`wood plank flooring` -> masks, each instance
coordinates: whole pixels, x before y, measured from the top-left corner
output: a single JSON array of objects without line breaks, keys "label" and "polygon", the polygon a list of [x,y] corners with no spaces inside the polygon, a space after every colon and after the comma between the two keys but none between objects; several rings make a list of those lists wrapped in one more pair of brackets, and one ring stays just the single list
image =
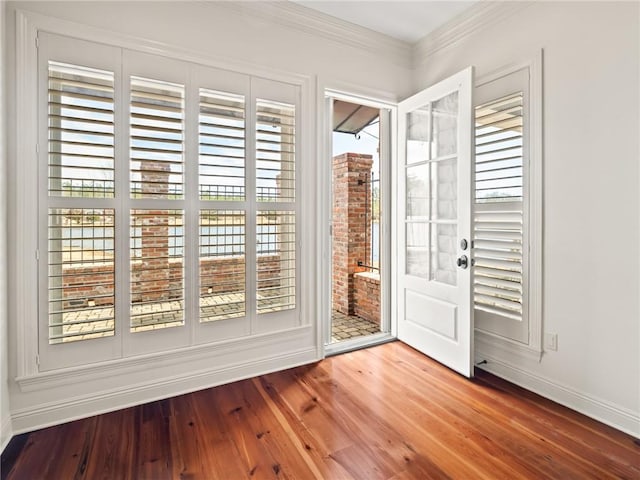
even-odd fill
[{"label": "wood plank flooring", "polygon": [[481,371],[470,382],[399,342],[395,342],[326,359],[318,363],[36,431],[14,438],[2,456],[2,478],[11,479],[264,479],[269,478],[304,479],[545,479],[640,479],[640,443],[631,437]]}]

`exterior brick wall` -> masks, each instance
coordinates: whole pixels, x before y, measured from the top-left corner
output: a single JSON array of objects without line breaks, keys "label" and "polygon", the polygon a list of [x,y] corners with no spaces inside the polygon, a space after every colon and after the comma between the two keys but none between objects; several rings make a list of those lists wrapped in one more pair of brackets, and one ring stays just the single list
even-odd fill
[{"label": "exterior brick wall", "polygon": [[379,274],[370,272],[354,273],[354,314],[359,317],[380,325],[381,306],[380,305],[380,278]]},{"label": "exterior brick wall", "polygon": [[[96,306],[113,305],[113,266],[109,264],[99,265],[82,266],[66,267],[63,270],[62,283],[64,299],[71,298],[77,298],[83,296],[94,302]],[[73,308],[74,306],[84,306],[85,300],[77,300],[70,304],[72,302],[65,302],[64,308]],[[83,303],[79,305],[75,303]]]},{"label": "exterior brick wall", "polygon": [[365,267],[358,267],[358,260],[366,263],[370,257],[370,242],[366,227],[367,214],[370,216],[370,189],[367,184],[370,180],[371,169],[373,162],[371,155],[346,153],[333,158],[333,269],[332,290],[333,309],[348,315],[354,315],[354,273],[365,271]]},{"label": "exterior brick wall", "polygon": [[[182,298],[185,272],[182,259],[169,257],[169,247],[170,210],[148,209],[134,215],[136,224],[140,229],[140,258],[131,264],[131,302],[163,302]],[[92,304],[96,306],[114,305],[114,284],[113,265],[101,264],[67,266],[63,269],[62,286],[63,299],[73,299],[64,302],[64,309]],[[244,291],[245,285],[245,257],[238,255],[200,258],[200,275],[203,280],[200,289],[200,295],[211,295]],[[170,194],[169,187],[170,166],[167,161],[143,160],[140,169],[141,175],[137,193],[144,198],[168,198]],[[281,266],[279,255],[259,255],[257,261],[259,287],[264,288],[280,286]],[[278,187],[283,182],[278,176]]]},{"label": "exterior brick wall", "polygon": [[[111,265],[99,265],[66,267],[63,271],[63,292],[64,298],[77,298],[80,292],[89,301],[93,301],[98,306],[113,305],[113,275]],[[211,294],[232,293],[244,290],[244,256],[225,256],[223,257],[207,257],[200,260],[202,275],[213,280],[200,286],[200,294],[205,295],[209,293],[207,289],[212,288]],[[260,268],[258,278],[261,287],[270,287],[279,286],[280,268],[280,255],[260,255],[258,260]],[[182,283],[182,259],[171,259],[168,278],[158,279],[157,288],[178,288]],[[140,278],[142,262],[134,262],[131,277],[134,282]],[[132,302],[154,300],[146,297],[139,293],[132,293]],[[158,301],[171,300],[167,299],[157,299]],[[98,281],[103,285],[95,285]],[[73,305],[65,305],[66,309]],[[220,278],[220,282],[214,281]]]}]

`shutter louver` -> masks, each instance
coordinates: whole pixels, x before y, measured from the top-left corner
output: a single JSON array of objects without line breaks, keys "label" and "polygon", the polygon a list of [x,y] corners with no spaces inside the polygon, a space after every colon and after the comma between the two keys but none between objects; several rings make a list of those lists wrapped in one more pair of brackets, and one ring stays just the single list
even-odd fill
[{"label": "shutter louver", "polygon": [[184,86],[161,81],[131,76],[130,128],[130,141],[131,197],[136,198],[165,198],[174,199],[183,197],[183,187],[184,119]]},{"label": "shutter louver", "polygon": [[476,212],[474,222],[474,256],[475,260],[474,281],[474,294],[475,308],[511,318],[520,319],[522,315],[522,211],[491,211],[489,212]]},{"label": "shutter louver", "polygon": [[260,211],[257,217],[257,308],[258,314],[294,309],[296,305],[295,266],[296,262],[295,255],[295,213],[290,211]]},{"label": "shutter louver", "polygon": [[523,220],[523,94],[519,92],[476,107],[475,211],[474,216],[474,308],[478,310],[519,321],[523,319]]},{"label": "shutter louver", "polygon": [[48,220],[48,237],[49,343],[53,344],[115,335],[114,317],[114,209],[57,208],[49,209]]},{"label": "shutter louver", "polygon": [[476,202],[489,202],[523,200],[523,97],[522,92],[514,95],[476,107],[476,126],[475,130],[476,152],[475,186]]},{"label": "shutter louver", "polygon": [[243,96],[211,91],[204,89],[200,89],[199,144],[199,160],[200,196],[201,200],[245,200],[245,105]]},{"label": "shutter louver", "polygon": [[131,298],[130,313],[131,331],[136,332],[184,325],[184,257],[183,253],[184,235],[183,212],[179,210],[132,210],[131,215],[130,235],[131,249]]},{"label": "shutter louver", "polygon": [[49,196],[109,198],[114,197],[114,73],[50,61],[48,65],[48,136]]},{"label": "shutter louver", "polygon": [[245,290],[245,211],[217,210],[200,210],[200,322],[206,322],[246,316]]},{"label": "shutter louver", "polygon": [[269,202],[279,201],[284,202],[295,202],[295,107],[292,105],[262,100],[257,100],[256,105],[257,122],[256,127],[256,176],[257,200]]}]

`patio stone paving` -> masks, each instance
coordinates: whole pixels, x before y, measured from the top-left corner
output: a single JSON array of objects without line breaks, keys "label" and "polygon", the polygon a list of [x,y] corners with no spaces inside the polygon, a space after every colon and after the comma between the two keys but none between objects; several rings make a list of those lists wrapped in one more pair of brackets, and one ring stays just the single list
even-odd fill
[{"label": "patio stone paving", "polygon": [[[114,315],[114,307],[95,307],[63,314],[62,341],[65,342],[113,335]],[[131,310],[132,330],[137,332],[183,325],[182,301],[169,301],[134,305]],[[244,316],[244,293],[228,293],[200,298],[200,306],[201,316],[209,321]],[[332,328],[331,343],[376,333],[380,331],[379,325],[359,317],[346,315],[336,311],[332,311]],[[275,307],[282,299],[258,298],[258,304],[261,312],[275,311],[276,308],[269,308],[270,304]]]},{"label": "patio stone paving", "polygon": [[346,315],[340,312],[334,310],[332,313],[332,334],[331,343],[332,343],[381,332],[378,324],[369,321],[353,315]]}]

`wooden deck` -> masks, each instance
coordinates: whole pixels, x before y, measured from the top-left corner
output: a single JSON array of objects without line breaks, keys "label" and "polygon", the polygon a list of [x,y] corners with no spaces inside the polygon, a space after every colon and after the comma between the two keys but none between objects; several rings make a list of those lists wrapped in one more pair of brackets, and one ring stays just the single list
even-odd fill
[{"label": "wooden deck", "polygon": [[231,480],[247,478],[330,479],[546,479],[575,479],[640,478],[640,444],[632,437],[480,371],[474,381],[467,380],[399,342],[395,342],[326,359],[318,363],[57,426],[15,437],[2,455],[2,479],[218,479]]}]

